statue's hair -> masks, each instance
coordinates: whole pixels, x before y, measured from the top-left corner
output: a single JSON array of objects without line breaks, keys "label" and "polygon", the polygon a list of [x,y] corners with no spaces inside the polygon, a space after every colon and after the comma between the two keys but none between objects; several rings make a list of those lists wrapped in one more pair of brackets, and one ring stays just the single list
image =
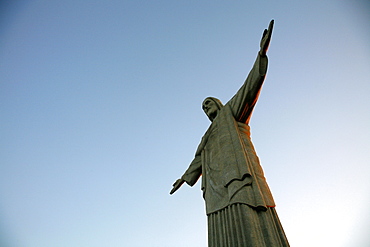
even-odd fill
[{"label": "statue's hair", "polygon": [[219,109],[219,110],[224,106],[220,100],[214,97],[207,97],[202,103],[202,107],[204,103],[204,102],[209,99],[215,102]]}]

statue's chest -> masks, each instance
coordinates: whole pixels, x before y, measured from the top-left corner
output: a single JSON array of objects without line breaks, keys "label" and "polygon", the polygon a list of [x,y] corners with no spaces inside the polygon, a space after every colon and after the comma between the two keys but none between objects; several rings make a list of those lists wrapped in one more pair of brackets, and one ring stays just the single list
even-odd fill
[{"label": "statue's chest", "polygon": [[204,150],[205,152],[205,159],[208,169],[210,169],[214,171],[222,171],[224,167],[224,159],[225,153],[225,149],[222,147],[227,143],[223,143],[221,140],[225,138],[219,138],[222,137],[222,131],[220,131],[220,125],[214,123],[214,124],[210,130],[207,142]]}]

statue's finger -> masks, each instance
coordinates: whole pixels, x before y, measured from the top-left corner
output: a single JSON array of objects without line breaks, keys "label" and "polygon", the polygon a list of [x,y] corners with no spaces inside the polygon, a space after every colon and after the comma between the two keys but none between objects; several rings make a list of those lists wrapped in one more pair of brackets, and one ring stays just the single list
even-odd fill
[{"label": "statue's finger", "polygon": [[263,32],[262,38],[263,36],[264,38],[267,32],[267,30],[266,28]]},{"label": "statue's finger", "polygon": [[274,24],[274,20],[271,20],[269,25],[269,29],[270,33],[272,32]]}]

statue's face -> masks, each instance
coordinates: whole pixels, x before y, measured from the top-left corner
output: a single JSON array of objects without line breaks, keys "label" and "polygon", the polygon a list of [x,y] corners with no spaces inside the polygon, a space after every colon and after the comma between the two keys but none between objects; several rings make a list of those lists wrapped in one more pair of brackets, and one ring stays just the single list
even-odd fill
[{"label": "statue's face", "polygon": [[217,105],[214,101],[210,99],[206,99],[203,103],[203,105],[202,107],[204,111],[211,121],[217,116],[217,114],[218,110],[219,110]]}]

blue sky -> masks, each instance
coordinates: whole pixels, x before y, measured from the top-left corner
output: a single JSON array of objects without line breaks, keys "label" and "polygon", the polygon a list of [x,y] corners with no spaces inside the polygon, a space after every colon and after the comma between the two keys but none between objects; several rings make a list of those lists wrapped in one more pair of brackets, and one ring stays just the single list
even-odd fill
[{"label": "blue sky", "polygon": [[370,7],[365,1],[226,1],[41,1],[16,1],[0,5],[0,196],[0,245],[7,247],[77,247],[206,246],[207,227],[204,205],[198,183],[192,188],[184,186],[172,196],[168,195],[172,184],[186,169],[209,122],[201,109],[201,101],[208,96],[216,96],[226,103],[241,86],[255,59],[263,30],[273,18],[275,26],[269,52],[269,69],[263,89],[251,121],[252,137],[277,205],[277,209],[291,246],[307,246],[366,247],[369,243],[370,214],[367,207],[370,202],[370,130],[369,98],[370,90],[370,34],[368,30]]}]

